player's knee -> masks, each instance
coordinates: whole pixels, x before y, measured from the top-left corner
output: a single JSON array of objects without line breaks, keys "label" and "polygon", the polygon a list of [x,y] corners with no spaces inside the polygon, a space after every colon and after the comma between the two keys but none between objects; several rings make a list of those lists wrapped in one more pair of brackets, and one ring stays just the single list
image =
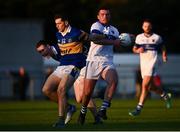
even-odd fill
[{"label": "player's knee", "polygon": [[143,85],[142,87],[142,91],[143,90],[149,91],[150,90],[150,86],[148,85]]},{"label": "player's knee", "polygon": [[47,96],[51,94],[51,92],[47,87],[43,87],[42,91],[44,95],[46,95]]},{"label": "player's knee", "polygon": [[61,87],[57,89],[57,94],[62,97],[66,96],[66,91],[64,87]]}]

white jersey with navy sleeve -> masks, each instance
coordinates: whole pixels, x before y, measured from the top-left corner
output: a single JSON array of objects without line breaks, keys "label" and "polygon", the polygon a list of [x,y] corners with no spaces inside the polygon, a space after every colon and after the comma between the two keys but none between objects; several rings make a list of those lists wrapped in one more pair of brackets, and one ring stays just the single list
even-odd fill
[{"label": "white jersey with navy sleeve", "polygon": [[162,38],[158,35],[154,33],[149,37],[146,37],[143,32],[142,34],[137,35],[135,42],[136,43],[135,46],[143,47],[145,50],[145,52],[141,53],[140,54],[140,61],[141,71],[142,77],[147,76],[155,76],[157,74],[156,71],[158,59],[158,50],[161,45],[162,41]]},{"label": "white jersey with navy sleeve", "polygon": [[[113,45],[100,45],[93,42],[91,42],[91,44],[88,54],[87,61],[97,61],[112,62],[113,60]],[[119,31],[113,26],[109,25],[105,25],[101,24],[98,20],[98,22],[95,22],[91,27],[91,33],[104,34],[110,39],[117,39],[119,35]]]}]

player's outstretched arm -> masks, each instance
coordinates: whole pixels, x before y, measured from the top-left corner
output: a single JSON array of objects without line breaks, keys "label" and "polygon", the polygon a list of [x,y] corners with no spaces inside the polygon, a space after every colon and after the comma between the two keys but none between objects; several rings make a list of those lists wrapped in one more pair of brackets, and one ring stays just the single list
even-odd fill
[{"label": "player's outstretched arm", "polygon": [[97,34],[93,33],[89,35],[89,41],[93,41],[95,43],[101,45],[119,45],[121,41],[117,38],[118,39],[109,39],[106,35],[102,34]]},{"label": "player's outstretched arm", "polygon": [[92,33],[94,34],[89,34],[86,32],[82,31],[79,37],[79,40],[82,41],[87,41],[100,42],[102,39],[106,39],[107,38],[106,35],[102,34],[98,34]]},{"label": "player's outstretched arm", "polygon": [[167,51],[165,46],[163,44],[162,49],[162,56],[163,62],[167,62]]},{"label": "player's outstretched arm", "polygon": [[98,41],[104,39],[106,39],[106,35],[102,34],[98,34],[92,33],[94,34],[89,34],[89,36],[88,40],[91,41]]}]

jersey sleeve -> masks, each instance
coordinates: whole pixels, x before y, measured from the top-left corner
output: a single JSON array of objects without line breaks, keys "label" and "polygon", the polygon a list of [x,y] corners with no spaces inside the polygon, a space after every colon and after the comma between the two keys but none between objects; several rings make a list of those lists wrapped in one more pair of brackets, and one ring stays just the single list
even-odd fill
[{"label": "jersey sleeve", "polygon": [[90,33],[103,34],[101,31],[102,29],[101,25],[97,22],[95,23],[91,26]]},{"label": "jersey sleeve", "polygon": [[135,44],[140,44],[140,36],[138,35],[137,37],[136,35]]},{"label": "jersey sleeve", "polygon": [[109,26],[105,26],[98,22],[97,22],[95,23],[91,26],[90,34],[91,33],[92,34],[96,34],[105,35],[106,39],[114,40],[118,38],[119,36],[119,31],[114,27],[110,25]]},{"label": "jersey sleeve", "polygon": [[134,47],[138,47],[137,48],[141,47],[140,42],[141,44],[140,40],[140,36],[138,35],[137,34],[135,41]]}]

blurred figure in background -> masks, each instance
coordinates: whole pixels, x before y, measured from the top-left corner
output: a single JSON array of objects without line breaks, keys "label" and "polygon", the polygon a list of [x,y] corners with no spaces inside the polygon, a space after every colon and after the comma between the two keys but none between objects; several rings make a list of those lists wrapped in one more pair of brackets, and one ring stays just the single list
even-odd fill
[{"label": "blurred figure in background", "polygon": [[26,71],[24,67],[20,67],[18,71],[11,71],[8,73],[12,78],[13,84],[12,88],[13,86],[13,98],[15,99],[26,100],[27,98],[26,94],[29,85],[30,79],[29,75]]}]

